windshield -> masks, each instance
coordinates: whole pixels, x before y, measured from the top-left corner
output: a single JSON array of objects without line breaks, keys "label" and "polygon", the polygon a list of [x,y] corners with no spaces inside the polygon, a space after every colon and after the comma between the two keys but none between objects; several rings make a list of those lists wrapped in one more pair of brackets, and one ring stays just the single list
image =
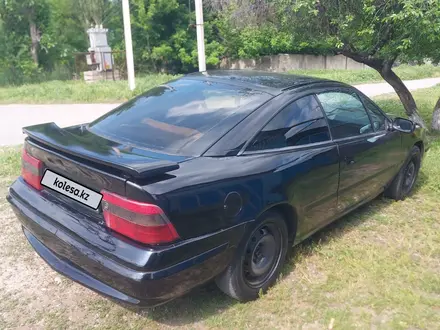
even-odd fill
[{"label": "windshield", "polygon": [[255,90],[215,82],[186,79],[181,79],[157,87],[111,111],[93,122],[89,126],[89,131],[113,140],[151,149],[172,153],[186,155],[195,155],[200,154],[265,101],[269,99],[271,95]]}]

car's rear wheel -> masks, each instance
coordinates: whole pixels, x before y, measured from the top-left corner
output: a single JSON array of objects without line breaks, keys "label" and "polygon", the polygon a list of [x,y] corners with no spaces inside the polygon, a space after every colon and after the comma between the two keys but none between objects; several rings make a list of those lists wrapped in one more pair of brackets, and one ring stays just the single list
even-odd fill
[{"label": "car's rear wheel", "polygon": [[391,184],[385,192],[385,195],[390,198],[397,200],[403,200],[410,194],[414,187],[417,179],[421,164],[421,153],[420,149],[416,145],[412,149],[408,158]]},{"label": "car's rear wheel", "polygon": [[224,292],[230,296],[241,301],[249,301],[257,298],[260,292],[265,292],[276,280],[279,275],[285,260],[288,247],[288,230],[285,222],[282,216],[276,212],[270,211],[261,216],[249,232],[237,249],[237,252],[232,262],[227,268],[216,280],[218,287]]}]

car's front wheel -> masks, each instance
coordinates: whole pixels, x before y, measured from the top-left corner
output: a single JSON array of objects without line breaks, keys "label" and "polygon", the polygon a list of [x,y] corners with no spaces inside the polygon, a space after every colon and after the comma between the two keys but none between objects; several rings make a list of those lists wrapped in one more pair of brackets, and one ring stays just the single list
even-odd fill
[{"label": "car's front wheel", "polygon": [[265,292],[276,280],[280,273],[285,260],[288,247],[288,230],[285,222],[282,216],[276,212],[270,211],[262,215],[239,246],[236,254],[232,262],[220,276],[216,280],[218,287],[224,292],[230,296],[241,301],[249,301],[257,298],[260,292]]},{"label": "car's front wheel", "polygon": [[416,146],[414,146],[411,151],[408,158],[391,184],[385,192],[385,195],[390,198],[397,200],[403,200],[410,194],[414,187],[417,179],[421,164],[421,153],[420,149]]}]

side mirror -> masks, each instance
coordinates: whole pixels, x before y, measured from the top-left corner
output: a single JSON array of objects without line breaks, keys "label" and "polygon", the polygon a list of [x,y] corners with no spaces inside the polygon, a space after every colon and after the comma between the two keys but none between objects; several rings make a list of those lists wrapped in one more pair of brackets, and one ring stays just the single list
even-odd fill
[{"label": "side mirror", "polygon": [[395,118],[392,124],[392,126],[393,130],[394,130],[406,133],[410,133],[414,132],[415,128],[415,127],[414,123],[410,120],[398,117],[396,118]]}]

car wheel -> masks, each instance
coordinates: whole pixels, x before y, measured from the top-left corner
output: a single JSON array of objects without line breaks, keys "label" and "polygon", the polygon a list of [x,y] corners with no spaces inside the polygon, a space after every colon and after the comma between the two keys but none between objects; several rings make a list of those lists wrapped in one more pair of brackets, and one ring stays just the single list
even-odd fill
[{"label": "car wheel", "polygon": [[265,292],[276,280],[279,275],[285,260],[288,247],[288,230],[283,217],[276,212],[268,211],[260,218],[248,233],[237,249],[237,253],[231,263],[221,275],[216,280],[217,285],[222,291],[230,296],[243,302],[252,300],[257,298],[260,292]]},{"label": "car wheel", "polygon": [[420,149],[416,146],[414,146],[411,151],[409,157],[400,170],[398,174],[392,182],[385,192],[385,195],[390,198],[397,200],[404,200],[411,192],[415,184],[420,169],[421,161],[421,153]]}]

